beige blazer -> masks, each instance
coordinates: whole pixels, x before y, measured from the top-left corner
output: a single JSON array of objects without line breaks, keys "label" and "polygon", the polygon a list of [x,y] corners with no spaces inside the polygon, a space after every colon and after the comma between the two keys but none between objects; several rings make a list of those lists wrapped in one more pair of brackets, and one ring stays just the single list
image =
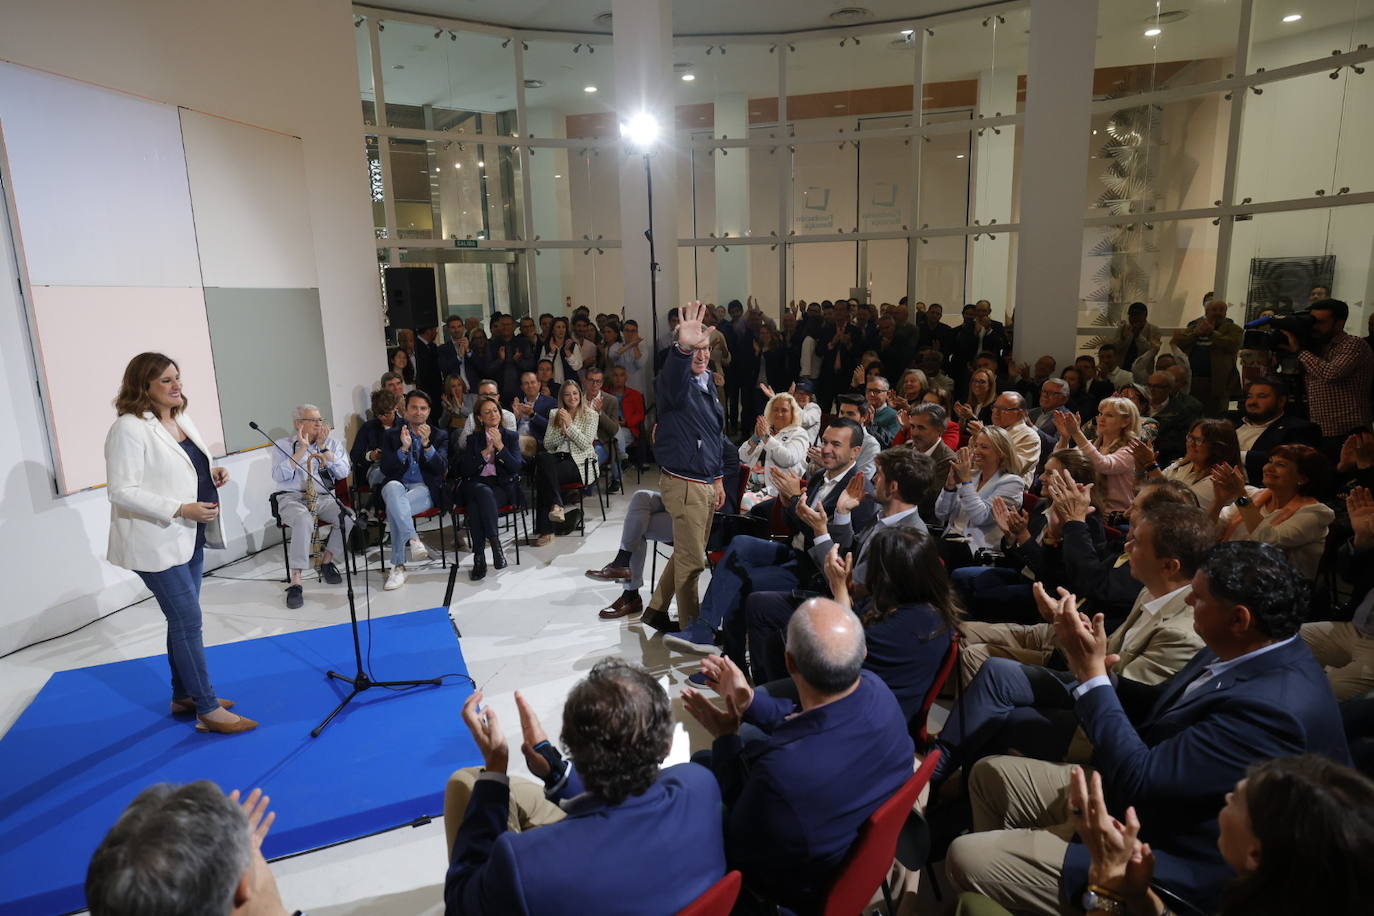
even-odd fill
[{"label": "beige blazer", "polygon": [[[107,472],[107,494],[112,506],[107,558],[112,564],[135,571],[158,572],[188,562],[193,554],[197,524],[189,519],[173,517],[182,504],[196,501],[198,489],[196,471],[184,450],[150,411],[138,416],[127,414],[119,416],[108,432],[104,447]],[[180,429],[210,458],[212,454],[189,417],[184,412],[175,418]],[[219,518],[206,527],[206,546],[220,548],[225,544]]]},{"label": "beige blazer", "polygon": [[1156,684],[1166,680],[1182,669],[1204,644],[1194,630],[1192,608],[1185,602],[1192,590],[1188,587],[1178,593],[1161,608],[1150,623],[1131,632],[1129,642],[1125,637],[1142,615],[1144,604],[1154,598],[1143,588],[1125,622],[1113,632],[1108,641],[1107,653],[1122,656],[1113,671],[1125,678],[1146,684]]}]

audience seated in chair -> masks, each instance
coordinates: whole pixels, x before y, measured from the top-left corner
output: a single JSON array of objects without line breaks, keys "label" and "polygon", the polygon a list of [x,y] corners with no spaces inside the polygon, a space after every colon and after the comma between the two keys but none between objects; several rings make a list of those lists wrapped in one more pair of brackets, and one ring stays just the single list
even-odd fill
[{"label": "audience seated in chair", "polygon": [[182,785],[160,783],[147,788],[131,801],[92,855],[85,880],[86,903],[92,916],[129,916],[133,914],[225,913],[234,916],[286,916],[288,911],[282,903],[275,879],[260,849],[276,815],[268,812],[269,799],[256,789],[240,803],[237,789],[226,796],[215,784],[204,780]]},{"label": "audience seated in chair", "polygon": [[562,383],[559,389],[559,406],[550,413],[543,449],[536,456],[536,513],[534,546],[545,546],[554,540],[554,525],[564,523],[567,518],[564,505],[564,484],[574,484],[585,487],[593,483],[598,470],[593,446],[600,415],[584,400],[581,386],[573,377]]},{"label": "audience seated in chair", "polygon": [[[795,701],[752,689],[737,666],[727,659],[706,658],[702,664],[725,703],[724,710],[690,687],[683,690],[684,707],[713,737],[708,764],[718,781],[725,806],[726,855],[730,866],[743,871],[746,894],[807,913],[823,895],[868,816],[912,777],[914,748],[897,699],[877,675],[863,669],[865,644],[863,624],[851,611],[828,599],[818,598],[801,605],[788,623],[786,665],[796,693]],[[763,736],[746,742],[741,724],[763,732]]]},{"label": "audience seated in chair", "polygon": [[[477,393],[476,398],[488,398],[500,400],[500,392],[499,385],[492,379],[483,379],[476,385]],[[470,413],[459,431],[450,435],[457,435],[459,448],[464,445],[468,437],[476,427],[476,416]],[[514,431],[518,429],[515,414],[510,410],[502,409],[502,427]]]},{"label": "audience seated in chair", "polygon": [[429,427],[430,399],[424,392],[414,391],[406,397],[404,421],[385,432],[381,457],[382,472],[385,479],[381,492],[391,532],[391,557],[393,566],[383,587],[389,591],[405,585],[407,577],[407,549],[413,561],[427,559],[428,552],[416,530],[413,516],[438,508],[445,509],[443,484],[448,468],[448,431]]},{"label": "audience seated in chair", "polygon": [[998,426],[984,425],[967,445],[960,449],[951,465],[935,507],[937,517],[945,527],[941,550],[950,569],[971,563],[973,551],[989,549],[1000,539],[1001,533],[992,509],[996,501],[1005,500],[1009,506],[1020,506],[1024,492],[1024,482],[1018,472],[1019,464],[1008,434]]},{"label": "audience seated in chair", "polygon": [[[444,808],[450,863],[444,889],[445,914],[506,916],[513,913],[592,913],[619,916],[672,916],[712,886],[726,871],[721,822],[721,791],[710,771],[691,763],[659,769],[672,744],[673,727],[671,702],[657,680],[643,669],[608,657],[573,687],[564,706],[561,739],[567,758],[556,749],[521,694],[516,692],[525,764],[544,786],[508,775],[509,745],[494,710],[483,706],[480,690],[468,698],[461,713],[483,757],[483,767],[456,771],[448,782]],[[608,861],[628,864],[627,868],[606,867]]]},{"label": "audience seated in chair", "polygon": [[1318,450],[1305,445],[1284,445],[1271,450],[1262,475],[1263,489],[1251,491],[1241,468],[1223,464],[1212,469],[1214,498],[1209,510],[1218,523],[1220,538],[1225,541],[1255,541],[1279,547],[1298,571],[1310,582],[1316,577],[1325,548],[1328,530],[1335,516],[1334,511],[1317,498],[1327,490],[1330,466]]},{"label": "audience seated in chair", "polygon": [[401,420],[399,409],[402,404],[394,393],[386,389],[379,389],[371,394],[371,417],[363,422],[356,435],[349,454],[355,485],[360,488],[366,486],[376,492],[384,481],[381,471],[380,460],[384,433]]},{"label": "audience seated in chair", "polygon": [[524,460],[520,452],[517,434],[501,426],[501,406],[492,398],[482,398],[475,409],[481,432],[470,436],[457,455],[450,455],[449,466],[457,468],[461,476],[459,489],[468,527],[473,555],[472,580],[481,580],[486,574],[485,546],[490,545],[494,567],[499,570],[507,566],[499,532],[499,511],[503,506],[522,507],[524,502],[521,474]]},{"label": "audience seated in chair", "polygon": [[[1037,589],[1037,597],[1048,604],[1073,680],[1074,713],[1092,746],[1094,768],[1103,775],[1107,799],[1116,811],[1133,804],[1145,826],[1140,837],[1154,848],[1156,880],[1170,890],[1205,907],[1215,906],[1232,871],[1216,849],[1218,826],[1214,812],[1251,763],[1313,751],[1348,764],[1350,760],[1337,705],[1322,669],[1296,634],[1307,605],[1307,585],[1276,547],[1248,541],[1214,546],[1193,580],[1194,627],[1207,645],[1175,677],[1154,686],[1110,677],[1103,621],[1080,616],[1070,592],[1054,598]],[[1088,880],[1088,855],[1067,819],[1071,765],[1026,757],[996,756],[982,759],[967,776],[975,832],[956,839],[949,849],[947,871],[957,888],[982,892],[1012,909],[1057,914],[1062,901],[1079,900]],[[1038,739],[1043,749],[1054,740],[1065,750],[1076,722],[1072,715],[1054,725],[1042,725]]]},{"label": "audience seated in chair", "polygon": [[[278,440],[273,455],[272,477],[275,486],[281,488],[277,506],[282,523],[292,529],[288,554],[289,583],[285,592],[285,602],[288,609],[300,608],[303,603],[302,571],[310,566],[315,521],[328,526],[328,535],[320,556],[320,573],[327,583],[337,585],[343,581],[334,560],[344,556],[345,526],[340,518],[340,506],[333,496],[336,481],[347,481],[350,468],[349,458],[342,441],[330,435],[333,429],[322,419],[320,409],[311,403],[295,407],[293,415],[295,435]],[[314,517],[306,504],[306,489],[312,477],[315,494]]]},{"label": "audience seated in chair", "polygon": [[542,393],[538,376],[533,372],[526,372],[521,377],[519,395],[511,401],[510,408],[516,419],[515,430],[518,436],[520,453],[527,459],[533,459],[542,443],[547,429],[549,413],[558,405],[554,397]]}]

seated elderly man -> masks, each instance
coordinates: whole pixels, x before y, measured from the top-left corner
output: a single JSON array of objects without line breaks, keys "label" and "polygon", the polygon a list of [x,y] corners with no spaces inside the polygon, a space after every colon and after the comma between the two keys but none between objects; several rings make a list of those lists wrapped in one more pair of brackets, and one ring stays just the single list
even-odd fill
[{"label": "seated elderly man", "polygon": [[[483,708],[480,690],[467,699],[461,712],[483,757],[484,767],[459,770],[450,778],[445,797],[445,820],[451,855],[444,891],[446,915],[581,913],[670,916],[687,906],[723,876],[726,870],[720,814],[721,792],[710,772],[690,763],[659,769],[673,742],[672,708],[664,689],[646,670],[608,657],[572,688],[564,706],[561,740],[569,758],[556,750],[523,697],[516,692],[526,765],[545,785],[507,776],[509,747],[493,709]],[[638,867],[607,867],[608,862],[621,863]]]},{"label": "seated elderly man", "polygon": [[[1072,678],[1073,714],[1052,718],[1042,710],[1041,745],[1056,735],[1064,744],[1079,725],[1093,746],[1092,765],[1101,776],[1112,815],[1122,818],[1132,805],[1144,826],[1139,837],[1154,849],[1154,882],[1211,912],[1233,874],[1218,850],[1218,809],[1251,764],[1270,758],[1318,752],[1347,765],[1350,759],[1338,706],[1320,664],[1297,635],[1311,590],[1277,547],[1252,541],[1214,546],[1193,580],[1194,627],[1207,645],[1175,676],[1154,686],[1111,676],[1104,623],[1077,613],[1074,596],[1063,590],[1053,599],[1037,586],[1037,599],[1048,605]],[[1072,765],[1016,756],[992,756],[977,763],[967,779],[975,831],[953,841],[946,862],[947,872],[958,889],[979,891],[1014,911],[1056,914],[1077,906],[1087,888],[1089,855],[1081,844],[1073,842],[1067,801]]]},{"label": "seated elderly man", "polygon": [[[284,596],[287,608],[296,609],[303,605],[302,571],[310,565],[315,519],[329,527],[327,542],[320,556],[320,572],[326,582],[335,585],[343,581],[333,558],[343,555],[345,532],[340,520],[340,510],[333,493],[336,481],[347,481],[351,462],[342,441],[331,436],[332,429],[322,418],[319,408],[309,403],[296,407],[293,416],[295,435],[278,440],[272,472],[273,481],[282,491],[278,498],[278,510],[282,523],[293,530],[288,549],[289,583]],[[307,506],[307,488],[314,490],[314,516]]]},{"label": "seated elderly man", "polygon": [[[1027,423],[1026,402],[1022,395],[1014,391],[1004,391],[995,399],[991,409],[993,424],[1008,432],[1019,466],[1018,473],[1028,485],[1032,482],[1041,463],[1042,437],[1036,428]],[[967,425],[970,438],[982,431],[983,425],[980,421],[970,420]]]},{"label": "seated elderly man", "polygon": [[[752,690],[740,669],[727,659],[708,658],[702,663],[727,705],[723,711],[691,687],[683,689],[684,706],[714,738],[709,761],[725,804],[725,840],[728,865],[742,870],[747,891],[782,906],[810,912],[828,888],[864,821],[912,776],[914,748],[897,700],[878,676],[862,668],[866,652],[863,624],[852,612],[830,599],[816,598],[799,607],[788,624],[786,667],[796,691],[795,700]],[[763,731],[768,738],[746,743],[739,732],[743,721]],[[679,855],[692,844],[678,842]],[[654,861],[640,853],[636,861]]]},{"label": "seated elderly man", "polygon": [[126,916],[132,914],[224,913],[233,916],[285,916],[288,912],[281,900],[275,879],[260,851],[262,843],[276,816],[268,813],[269,799],[256,789],[240,804],[237,789],[227,796],[214,784],[205,780],[183,785],[160,783],[142,791],[129,805],[92,855],[84,887],[91,916]]}]

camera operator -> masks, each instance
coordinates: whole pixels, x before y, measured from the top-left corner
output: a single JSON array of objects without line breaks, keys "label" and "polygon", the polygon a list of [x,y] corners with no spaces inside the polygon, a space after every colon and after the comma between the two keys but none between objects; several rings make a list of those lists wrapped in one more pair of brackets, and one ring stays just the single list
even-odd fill
[{"label": "camera operator", "polygon": [[1369,395],[1374,374],[1374,354],[1366,342],[1344,331],[1350,308],[1344,301],[1327,298],[1310,304],[1309,310],[1313,320],[1311,331],[1301,343],[1291,330],[1281,330],[1287,344],[1281,348],[1297,354],[1305,375],[1310,419],[1321,427],[1323,453],[1334,463],[1338,460],[1340,449],[1346,434],[1354,428],[1370,426],[1373,412]]}]

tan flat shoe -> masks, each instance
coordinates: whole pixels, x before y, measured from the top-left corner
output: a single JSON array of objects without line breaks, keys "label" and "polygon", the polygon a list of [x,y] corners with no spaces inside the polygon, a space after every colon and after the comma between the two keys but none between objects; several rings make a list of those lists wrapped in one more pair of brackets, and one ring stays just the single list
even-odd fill
[{"label": "tan flat shoe", "polygon": [[223,723],[199,717],[195,729],[199,732],[213,732],[223,734],[236,734],[257,729],[259,722],[240,716],[231,722]]},{"label": "tan flat shoe", "polygon": [[[172,709],[171,714],[175,715],[190,714],[195,714],[195,705],[193,700],[186,700],[184,701],[172,701]],[[236,705],[234,701],[222,698],[217,698],[221,709],[231,709]]]}]

